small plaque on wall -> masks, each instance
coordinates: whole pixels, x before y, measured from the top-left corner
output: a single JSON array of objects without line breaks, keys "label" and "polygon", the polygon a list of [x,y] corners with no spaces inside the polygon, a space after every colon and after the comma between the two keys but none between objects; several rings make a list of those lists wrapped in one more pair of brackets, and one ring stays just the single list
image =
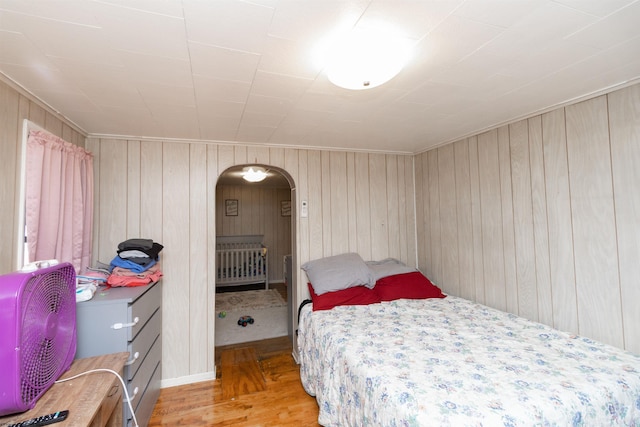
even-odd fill
[{"label": "small plaque on wall", "polygon": [[226,199],[225,202],[225,215],[228,216],[238,216],[238,200],[236,199]]},{"label": "small plaque on wall", "polygon": [[287,201],[281,201],[281,216],[291,216],[291,201],[289,200],[285,200]]}]

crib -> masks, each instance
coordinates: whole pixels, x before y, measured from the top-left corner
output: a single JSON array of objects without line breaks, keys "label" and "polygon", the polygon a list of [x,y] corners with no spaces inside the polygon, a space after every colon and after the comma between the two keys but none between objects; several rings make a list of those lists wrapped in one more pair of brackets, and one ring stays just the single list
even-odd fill
[{"label": "crib", "polygon": [[263,243],[263,235],[240,235],[238,236],[217,236],[216,245],[216,287],[224,287],[264,283],[265,289],[268,289],[267,260],[268,249]]}]

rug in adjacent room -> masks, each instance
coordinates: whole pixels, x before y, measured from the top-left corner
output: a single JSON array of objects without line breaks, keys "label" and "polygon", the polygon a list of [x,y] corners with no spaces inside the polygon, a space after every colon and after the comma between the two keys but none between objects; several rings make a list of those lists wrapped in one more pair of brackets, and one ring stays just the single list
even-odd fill
[{"label": "rug in adjacent room", "polygon": [[[288,332],[287,323],[287,304],[276,289],[256,290],[236,292],[216,293],[215,346],[220,346],[286,336]],[[238,320],[242,316],[251,316],[255,322],[244,327],[237,324]],[[220,316],[220,312],[225,312],[225,317]]]}]

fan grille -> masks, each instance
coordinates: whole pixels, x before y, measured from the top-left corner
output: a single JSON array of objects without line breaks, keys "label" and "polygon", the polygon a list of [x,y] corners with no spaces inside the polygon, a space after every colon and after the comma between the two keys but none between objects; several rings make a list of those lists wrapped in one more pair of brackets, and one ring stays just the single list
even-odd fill
[{"label": "fan grille", "polygon": [[46,391],[61,373],[62,368],[68,355],[68,350],[74,337],[73,330],[75,326],[75,295],[70,288],[70,283],[75,281],[73,268],[64,268],[34,277],[26,284],[23,296],[23,313],[21,337],[21,347],[22,351],[21,364],[21,396],[24,402],[30,403],[38,398],[42,392]]}]

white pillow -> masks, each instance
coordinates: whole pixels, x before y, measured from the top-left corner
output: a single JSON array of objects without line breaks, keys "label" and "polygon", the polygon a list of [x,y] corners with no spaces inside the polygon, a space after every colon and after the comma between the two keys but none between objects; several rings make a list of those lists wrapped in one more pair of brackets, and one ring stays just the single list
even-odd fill
[{"label": "white pillow", "polygon": [[380,261],[367,261],[366,263],[371,270],[373,275],[376,282],[381,278],[393,275],[402,274],[418,271],[416,268],[407,266],[399,260],[392,258],[388,258]]},{"label": "white pillow", "polygon": [[346,253],[310,261],[300,266],[306,273],[316,295],[320,295],[329,292],[341,290],[356,286],[363,285],[372,289],[375,285],[375,279],[371,271],[359,254],[355,253]]}]

